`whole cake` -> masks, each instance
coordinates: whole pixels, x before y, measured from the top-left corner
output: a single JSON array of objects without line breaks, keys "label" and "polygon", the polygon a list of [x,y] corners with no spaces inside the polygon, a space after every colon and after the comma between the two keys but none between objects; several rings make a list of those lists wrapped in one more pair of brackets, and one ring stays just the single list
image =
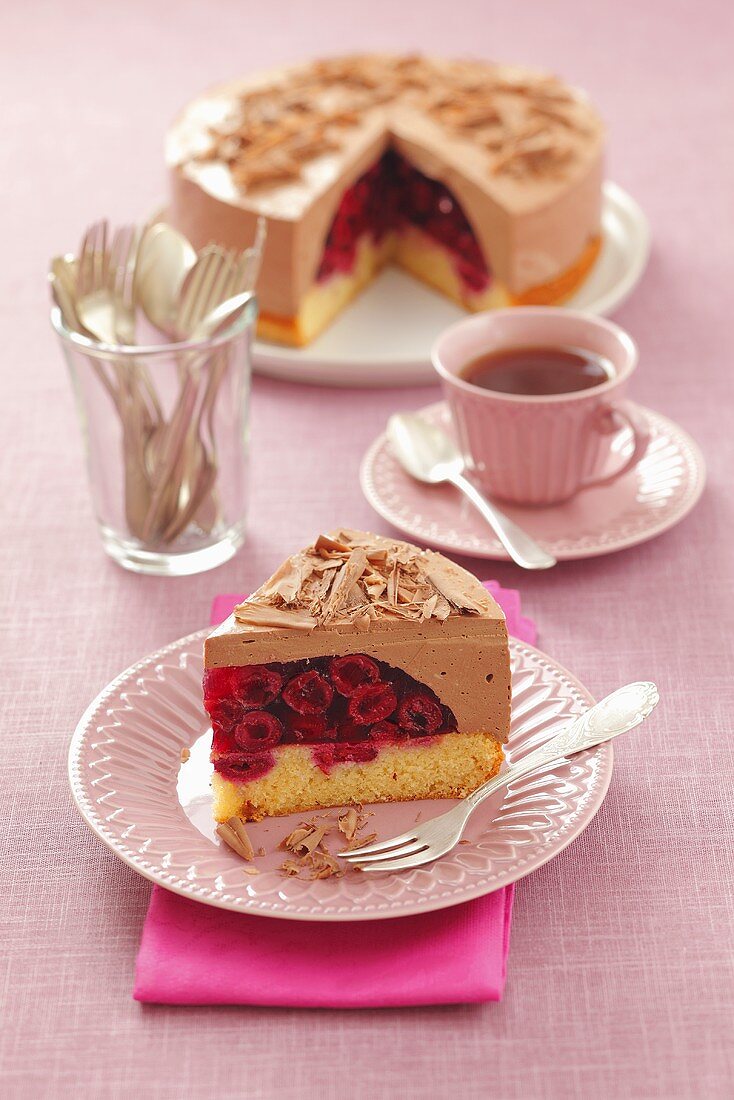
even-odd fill
[{"label": "whole cake", "polygon": [[170,130],[165,151],[170,172],[170,220],[199,248],[212,241],[239,249],[252,242],[258,217],[265,217],[268,231],[259,286],[261,337],[296,345],[309,343],[390,259],[471,311],[512,304],[553,304],[568,298],[586,277],[599,251],[604,139],[603,125],[587,98],[551,75],[512,66],[408,56],[367,55],[314,61],[216,88],[189,104]]},{"label": "whole cake", "polygon": [[510,664],[504,614],[478,580],[438,553],[363,532],[338,529],[291,557],[205,641],[204,703],[212,724],[214,815],[221,822],[308,811],[320,807],[426,798],[463,797],[499,771],[510,720]]}]

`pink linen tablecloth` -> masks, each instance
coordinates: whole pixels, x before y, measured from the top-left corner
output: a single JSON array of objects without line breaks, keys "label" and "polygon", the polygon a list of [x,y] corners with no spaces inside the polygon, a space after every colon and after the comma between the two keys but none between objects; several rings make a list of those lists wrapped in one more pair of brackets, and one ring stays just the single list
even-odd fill
[{"label": "pink linen tablecloth", "polygon": [[[402,1099],[723,1098],[732,1094],[734,987],[733,628],[734,434],[731,430],[732,131],[734,9],[728,0],[556,1],[457,0],[451,6],[431,0],[244,4],[231,0],[129,0],[121,5],[39,1],[2,7],[0,135],[4,262],[0,271],[3,384],[0,419],[3,734],[0,773],[5,804],[0,861],[0,1096],[25,1098],[238,1097],[260,1100]],[[92,518],[72,394],[46,318],[45,268],[49,256],[73,248],[86,221],[105,213],[117,221],[144,216],[166,195],[160,148],[166,123],[191,93],[244,71],[313,53],[378,46],[519,59],[558,70],[589,90],[610,124],[609,174],[639,200],[651,219],[655,247],[645,280],[616,316],[639,342],[642,357],[632,396],[678,421],[702,443],[709,466],[708,491],[690,519],[657,540],[627,552],[521,578],[511,565],[490,565],[503,585],[522,588],[525,609],[543,625],[543,644],[598,696],[632,677],[658,680],[664,701],[654,723],[618,746],[611,791],[590,828],[557,858],[522,883],[513,917],[512,979],[502,1004],[345,1013],[255,1008],[147,1008],[130,999],[134,961],[151,887],[94,839],[71,806],[64,769],[68,739],[87,702],[117,671],[151,650],[206,623],[211,592],[253,587],[296,544],[337,522],[386,530],[359,495],[357,475],[361,454],[392,412],[435,401],[435,389],[342,393],[257,380],[253,396],[253,500],[248,546],[216,574],[168,582],[124,574],[103,558]],[[466,561],[484,576],[488,563]]]}]

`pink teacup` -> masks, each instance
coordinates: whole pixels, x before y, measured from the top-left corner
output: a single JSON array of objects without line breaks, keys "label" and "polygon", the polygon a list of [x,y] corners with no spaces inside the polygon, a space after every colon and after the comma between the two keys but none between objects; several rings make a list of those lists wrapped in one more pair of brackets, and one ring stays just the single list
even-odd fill
[{"label": "pink teacup", "polygon": [[[432,364],[441,377],[467,467],[473,478],[489,496],[519,503],[546,505],[566,500],[585,487],[612,482],[641,460],[650,441],[647,426],[625,397],[628,382],[638,362],[637,346],[625,331],[609,321],[562,308],[517,307],[480,314],[454,323],[437,339],[432,351]],[[592,388],[562,394],[531,396],[495,392],[472,385],[459,375],[476,356],[507,347],[530,347],[534,345],[583,348],[610,361],[614,373],[610,379]],[[620,433],[631,427],[634,439],[633,452],[609,474],[609,456],[619,448]]]}]

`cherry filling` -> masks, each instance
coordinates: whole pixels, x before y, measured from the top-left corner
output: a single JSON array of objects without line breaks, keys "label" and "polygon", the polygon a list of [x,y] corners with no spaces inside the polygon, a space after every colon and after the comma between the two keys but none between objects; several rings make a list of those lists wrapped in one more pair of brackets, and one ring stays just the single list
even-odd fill
[{"label": "cherry filling", "polygon": [[225,778],[235,782],[250,781],[261,777],[266,774],[274,767],[275,758],[272,752],[247,753],[242,751],[232,751],[221,754],[216,762],[216,770]]},{"label": "cherry filling", "polygon": [[395,711],[398,702],[396,693],[389,683],[378,682],[362,685],[351,695],[348,705],[348,714],[357,725],[369,725],[384,720]]},{"label": "cherry filling", "polygon": [[350,696],[363,685],[377,682],[380,677],[379,667],[374,660],[364,655],[355,654],[338,657],[332,659],[329,666],[329,674],[334,688],[343,696]]},{"label": "cherry filling", "polygon": [[245,752],[260,752],[264,749],[272,748],[282,740],[283,730],[280,722],[275,716],[264,711],[251,711],[243,716],[240,722],[235,725],[232,732],[236,743]]},{"label": "cherry filling", "polygon": [[316,670],[310,670],[294,677],[288,684],[283,693],[283,699],[287,706],[301,715],[317,715],[326,712],[333,699],[333,689],[330,683]]},{"label": "cherry filling", "polygon": [[337,657],[320,657],[285,663],[209,669],[204,674],[204,703],[213,725],[213,757],[217,771],[233,781],[254,779],[266,774],[275,764],[273,749],[284,743],[311,745],[314,762],[325,771],[343,761],[363,762],[374,759],[382,746],[437,735],[457,729],[455,716],[430,689],[402,671],[362,653]]},{"label": "cherry filling", "polygon": [[390,232],[413,225],[441,244],[451,253],[457,271],[469,291],[481,292],[490,283],[490,271],[471,226],[458,201],[442,183],[425,175],[392,150],[388,150],[379,161],[346,190],[332,222],[326,241],[317,279],[322,282],[335,273],[350,273],[354,267],[359,239],[368,232],[377,244]]},{"label": "cherry filling", "polygon": [[404,696],[398,709],[397,716],[399,726],[413,736],[419,736],[432,735],[440,729],[444,717],[439,703],[421,693],[412,692]]}]

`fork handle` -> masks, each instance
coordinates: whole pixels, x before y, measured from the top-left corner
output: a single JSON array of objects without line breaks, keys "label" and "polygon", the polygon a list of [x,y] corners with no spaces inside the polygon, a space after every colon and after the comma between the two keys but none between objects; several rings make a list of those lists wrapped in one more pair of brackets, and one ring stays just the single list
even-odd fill
[{"label": "fork handle", "polygon": [[513,783],[517,779],[546,765],[555,763],[579,752],[592,748],[640,725],[654,709],[659,699],[658,689],[653,682],[634,682],[616,690],[577,718],[560,733],[526,756],[506,771],[484,784],[467,797],[464,803],[468,814],[494,792]]}]

